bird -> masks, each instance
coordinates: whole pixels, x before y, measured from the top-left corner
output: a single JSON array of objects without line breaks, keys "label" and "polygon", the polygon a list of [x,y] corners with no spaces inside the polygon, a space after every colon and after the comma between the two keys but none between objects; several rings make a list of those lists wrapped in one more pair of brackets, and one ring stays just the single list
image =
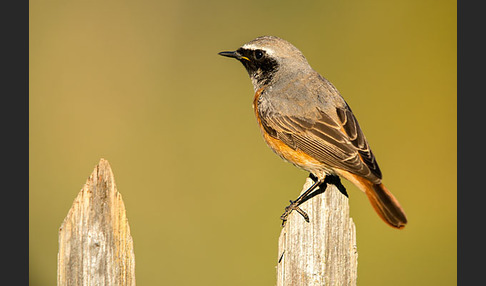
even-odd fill
[{"label": "bird", "polygon": [[399,202],[382,182],[382,173],[367,140],[350,107],[333,84],[312,68],[301,51],[289,42],[279,37],[266,35],[258,37],[244,44],[236,50],[219,52],[221,56],[233,58],[241,62],[248,73],[254,89],[253,109],[264,140],[271,149],[284,160],[310,173],[310,177],[316,179],[313,184],[286,208],[282,217],[283,225],[292,211],[297,210],[308,223],[308,216],[298,207],[308,195],[332,177],[343,178],[349,181],[366,194],[372,206],[382,220],[393,228],[403,229],[407,223],[407,217]]}]

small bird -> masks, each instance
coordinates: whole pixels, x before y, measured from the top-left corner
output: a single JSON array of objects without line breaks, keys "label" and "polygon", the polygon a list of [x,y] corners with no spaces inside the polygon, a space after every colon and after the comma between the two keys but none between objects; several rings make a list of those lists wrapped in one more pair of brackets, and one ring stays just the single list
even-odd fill
[{"label": "small bird", "polygon": [[284,224],[292,210],[299,211],[308,222],[308,216],[298,207],[312,191],[325,182],[326,177],[338,176],[347,179],[365,193],[377,213],[386,223],[399,230],[407,224],[407,218],[397,199],[387,189],[382,182],[382,174],[368,143],[351,109],[334,86],[311,67],[301,51],[287,41],[275,36],[261,36],[243,45],[235,51],[220,51],[219,55],[236,59],[242,63],[249,75],[254,88],[253,109],[265,141],[270,148],[283,159],[308,172],[316,179],[313,185],[287,207],[281,218]]}]

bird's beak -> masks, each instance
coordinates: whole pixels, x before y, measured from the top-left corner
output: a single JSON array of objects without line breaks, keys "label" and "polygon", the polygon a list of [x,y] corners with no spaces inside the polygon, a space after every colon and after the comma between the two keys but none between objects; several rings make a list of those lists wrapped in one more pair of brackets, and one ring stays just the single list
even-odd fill
[{"label": "bird's beak", "polygon": [[236,51],[224,51],[217,54],[219,54],[219,55],[232,58],[235,58],[239,60],[245,60],[250,61],[247,57],[243,56]]}]

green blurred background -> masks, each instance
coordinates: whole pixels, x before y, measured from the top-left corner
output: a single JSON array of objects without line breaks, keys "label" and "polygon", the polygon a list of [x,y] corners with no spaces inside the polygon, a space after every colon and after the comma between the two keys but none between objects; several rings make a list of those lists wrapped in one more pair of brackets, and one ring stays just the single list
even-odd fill
[{"label": "green blurred background", "polygon": [[351,214],[358,228],[358,285],[456,285],[456,183],[456,74],[457,6],[455,1],[258,1],[30,1],[30,262],[30,285],[55,285],[59,228],[73,201],[100,158],[108,159],[114,172],[118,189],[123,196],[134,241],[137,285],[276,285],[277,240],[281,230],[279,217],[288,202],[299,194],[307,174],[278,158],[263,142],[252,109],[253,90],[248,75],[239,62],[216,55],[221,51],[234,49],[260,35],[276,35],[288,40],[303,52],[312,66],[335,85],[353,109],[373,149],[384,175],[384,183],[397,196],[408,215],[409,225],[402,231],[391,229],[378,218],[364,194],[345,181],[350,196]]}]

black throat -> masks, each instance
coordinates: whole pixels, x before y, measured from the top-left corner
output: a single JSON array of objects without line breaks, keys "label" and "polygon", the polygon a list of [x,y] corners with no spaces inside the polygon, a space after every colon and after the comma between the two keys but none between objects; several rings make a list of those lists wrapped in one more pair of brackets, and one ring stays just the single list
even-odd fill
[{"label": "black throat", "polygon": [[266,54],[260,59],[255,58],[255,51],[241,48],[236,51],[240,54],[248,59],[241,58],[240,61],[246,69],[251,79],[256,81],[260,87],[261,86],[268,84],[273,78],[279,67],[279,65],[277,61],[268,55]]}]

